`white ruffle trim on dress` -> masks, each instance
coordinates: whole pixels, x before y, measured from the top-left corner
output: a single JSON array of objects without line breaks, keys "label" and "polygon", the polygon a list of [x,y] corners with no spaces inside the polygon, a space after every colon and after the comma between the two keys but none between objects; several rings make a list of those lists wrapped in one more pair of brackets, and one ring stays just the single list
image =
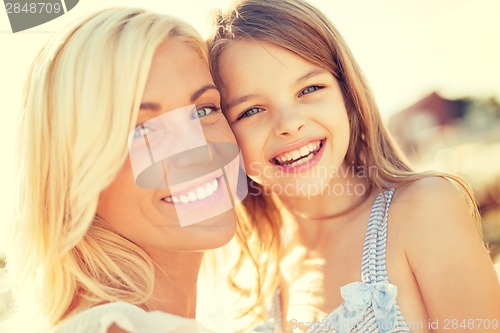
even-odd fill
[{"label": "white ruffle trim on dress", "polygon": [[182,317],[158,311],[147,312],[134,305],[123,302],[115,302],[94,307],[72,317],[62,323],[56,331],[58,333],[86,333],[90,332],[103,333],[107,333],[108,329],[114,324],[126,331],[132,333],[215,333],[203,327],[197,320]]}]

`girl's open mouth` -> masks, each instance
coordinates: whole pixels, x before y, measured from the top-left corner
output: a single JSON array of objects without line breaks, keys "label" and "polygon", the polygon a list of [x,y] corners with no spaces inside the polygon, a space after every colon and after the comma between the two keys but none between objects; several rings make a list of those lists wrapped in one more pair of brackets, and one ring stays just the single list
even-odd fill
[{"label": "girl's open mouth", "polygon": [[275,156],[269,161],[274,165],[278,167],[287,171],[294,171],[299,170],[306,169],[316,163],[312,163],[319,159],[326,141],[326,137],[324,139],[313,141],[306,144],[298,148]]}]

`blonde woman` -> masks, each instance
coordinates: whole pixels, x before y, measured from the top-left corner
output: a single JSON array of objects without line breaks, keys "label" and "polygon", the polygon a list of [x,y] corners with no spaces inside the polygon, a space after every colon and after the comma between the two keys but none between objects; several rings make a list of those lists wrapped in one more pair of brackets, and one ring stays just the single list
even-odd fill
[{"label": "blonde woman", "polygon": [[138,9],[108,9],[92,15],[56,37],[41,50],[34,62],[27,82],[20,132],[20,179],[19,210],[8,255],[8,269],[18,305],[18,322],[14,321],[9,331],[109,332],[206,332],[201,326],[189,318],[195,318],[197,277],[204,250],[220,247],[231,239],[235,231],[232,191],[235,187],[239,159],[234,157],[234,138],[220,110],[220,96],[210,76],[205,46],[195,30],[179,20]]}]

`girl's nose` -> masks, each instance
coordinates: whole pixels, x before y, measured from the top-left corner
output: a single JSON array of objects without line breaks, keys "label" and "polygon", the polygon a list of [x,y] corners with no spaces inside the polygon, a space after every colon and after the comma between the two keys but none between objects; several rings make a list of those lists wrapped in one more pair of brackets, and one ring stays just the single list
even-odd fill
[{"label": "girl's nose", "polygon": [[285,137],[292,136],[299,133],[305,126],[306,121],[304,117],[300,114],[298,110],[294,110],[293,108],[285,108],[280,110],[276,110],[276,120],[275,131],[277,136],[281,137]]}]

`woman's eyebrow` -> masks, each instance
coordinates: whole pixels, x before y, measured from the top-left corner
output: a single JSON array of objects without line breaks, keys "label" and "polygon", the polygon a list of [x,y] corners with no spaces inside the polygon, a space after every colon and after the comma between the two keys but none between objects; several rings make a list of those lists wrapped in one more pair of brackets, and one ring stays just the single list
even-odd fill
[{"label": "woman's eyebrow", "polygon": [[218,93],[219,91],[215,85],[211,84],[208,84],[200,88],[192,94],[191,98],[191,102],[193,102],[206,92],[206,91],[211,90],[216,90]]},{"label": "woman's eyebrow", "polygon": [[[190,98],[191,103],[193,103],[208,90],[216,90],[218,93],[219,91],[214,84],[209,84],[200,88],[193,93]],[[149,111],[153,111],[153,112],[161,110],[162,106],[158,103],[149,102],[145,102],[140,104],[140,110]]]},{"label": "woman's eyebrow", "polygon": [[157,103],[153,103],[148,102],[144,103],[141,103],[140,106],[140,110],[153,111],[158,111],[161,109],[161,105]]}]

